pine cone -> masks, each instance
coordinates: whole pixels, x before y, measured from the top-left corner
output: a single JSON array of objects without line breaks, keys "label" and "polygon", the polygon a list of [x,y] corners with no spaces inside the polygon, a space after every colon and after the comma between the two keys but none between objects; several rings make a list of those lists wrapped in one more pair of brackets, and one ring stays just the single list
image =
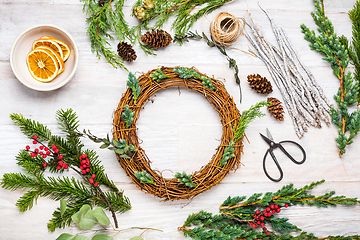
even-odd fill
[{"label": "pine cone", "polygon": [[134,61],[137,57],[137,56],[131,45],[125,42],[120,42],[117,47],[118,55],[123,59],[130,62]]},{"label": "pine cone", "polygon": [[108,0],[99,0],[99,4],[102,8],[104,5]]},{"label": "pine cone", "polygon": [[273,91],[271,83],[265,78],[267,77],[262,78],[259,74],[255,75],[249,75],[247,76],[250,87],[259,93],[262,94],[268,94],[272,92]]},{"label": "pine cone", "polygon": [[283,112],[284,114],[283,107],[280,102],[277,98],[271,97],[267,98],[267,100],[268,103],[272,102],[271,103],[268,107],[268,109],[270,113],[274,118],[278,120],[283,121],[284,119]]},{"label": "pine cone", "polygon": [[157,29],[155,32],[154,28],[151,32],[147,32],[141,37],[141,41],[142,41],[147,45],[156,48],[160,48],[160,47],[164,48],[168,46],[171,43],[172,39],[171,35],[168,33],[166,31]]}]

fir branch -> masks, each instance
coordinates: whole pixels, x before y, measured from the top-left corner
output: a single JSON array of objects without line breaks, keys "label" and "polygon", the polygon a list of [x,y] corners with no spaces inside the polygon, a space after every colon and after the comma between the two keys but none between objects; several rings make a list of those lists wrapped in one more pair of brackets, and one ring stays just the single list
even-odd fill
[{"label": "fir branch", "polygon": [[[307,204],[311,206],[325,207],[330,206],[337,206],[338,204],[353,205],[360,202],[355,198],[347,198],[344,196],[335,196],[333,191],[317,197],[307,193],[319,184],[324,182],[324,180],[316,182],[314,182],[299,189],[294,188],[292,183],[283,187],[276,192],[256,193],[249,197],[244,196],[240,197],[228,197],[220,207],[220,214],[213,215],[204,211],[190,215],[179,230],[183,232],[184,236],[199,240],[212,239],[275,239],[343,239],[360,239],[359,235],[349,236],[330,236],[323,238],[318,238],[313,234],[302,231],[298,226],[291,224],[287,218],[280,218],[275,215],[283,209],[293,205],[302,204]],[[272,225],[273,231],[267,229],[266,224]]]},{"label": "fir branch", "polygon": [[351,144],[360,129],[360,109],[349,115],[348,107],[352,106],[359,99],[359,82],[353,80],[350,72],[346,73],[346,69],[350,60],[344,38],[338,37],[335,32],[331,21],[326,17],[324,7],[323,0],[314,0],[316,11],[311,13],[312,16],[315,22],[318,26],[319,35],[317,35],[303,24],[301,26],[302,31],[306,40],[310,42],[310,48],[324,55],[324,60],[330,63],[332,69],[334,74],[340,81],[340,87],[334,98],[338,106],[338,110],[331,106],[331,111],[330,115],[334,124],[339,127],[338,136],[336,140],[340,158],[346,151],[346,146]]},{"label": "fir branch", "polygon": [[234,127],[233,132],[234,130],[234,136],[232,141],[235,143],[242,137],[245,132],[246,129],[252,121],[258,117],[259,118],[265,116],[265,114],[260,111],[260,107],[268,106],[268,103],[265,101],[261,101],[250,107],[249,109],[242,112],[238,125]]},{"label": "fir branch", "polygon": [[151,176],[145,171],[140,172],[136,171],[135,172],[135,177],[141,181],[141,183],[146,184],[151,184],[156,185],[156,184]]},{"label": "fir branch", "polygon": [[134,104],[136,104],[137,99],[141,91],[141,89],[139,85],[139,82],[133,73],[129,72],[128,77],[127,86],[131,89],[133,94]]},{"label": "fir branch", "polygon": [[193,188],[197,186],[198,185],[194,184],[191,178],[191,175],[187,175],[186,172],[180,173],[181,172],[176,172],[174,176],[180,183],[184,184],[189,187]]}]

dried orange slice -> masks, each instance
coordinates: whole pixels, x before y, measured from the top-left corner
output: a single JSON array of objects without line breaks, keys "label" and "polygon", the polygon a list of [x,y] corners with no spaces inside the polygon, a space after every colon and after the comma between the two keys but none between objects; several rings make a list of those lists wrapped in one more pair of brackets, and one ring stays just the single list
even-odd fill
[{"label": "dried orange slice", "polygon": [[58,75],[64,71],[65,67],[65,65],[63,59],[51,48],[47,46],[43,45],[39,46],[35,49],[44,49],[49,51],[56,57],[58,64],[59,71],[58,69]]},{"label": "dried orange slice", "polygon": [[33,50],[27,55],[26,61],[31,75],[37,80],[43,82],[49,82],[53,80],[58,74],[59,69],[57,60],[55,56],[49,51],[45,49],[38,48]]},{"label": "dried orange slice", "polygon": [[41,39],[49,39],[54,41],[61,47],[63,54],[63,60],[64,62],[69,58],[71,51],[68,45],[64,42],[56,38],[49,36],[44,35],[44,36],[41,37]]},{"label": "dried orange slice", "polygon": [[57,53],[59,54],[62,59],[64,59],[63,52],[59,44],[54,41],[55,40],[47,39],[38,39],[33,42],[32,47],[34,50],[37,47],[42,45],[47,46],[51,48]]}]

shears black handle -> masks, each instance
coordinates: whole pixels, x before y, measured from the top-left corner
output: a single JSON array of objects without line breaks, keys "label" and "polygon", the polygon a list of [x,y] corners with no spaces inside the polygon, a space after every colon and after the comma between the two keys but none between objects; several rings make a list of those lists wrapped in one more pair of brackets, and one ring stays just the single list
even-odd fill
[{"label": "shears black handle", "polygon": [[[306,154],[304,149],[297,143],[293,141],[286,140],[278,143],[272,143],[271,146],[266,152],[264,156],[263,163],[263,168],[264,172],[269,179],[275,182],[278,182],[282,180],[283,176],[283,172],[274,154],[273,155],[273,150],[277,148],[281,148],[279,149],[292,161],[297,164],[301,164],[305,162],[306,158]],[[295,145],[301,150],[303,155],[303,159],[300,161],[295,160],[285,149],[281,144],[283,143],[290,143]],[[269,152],[275,164],[279,171],[280,175],[280,177],[276,179],[271,177],[268,173],[266,169],[266,158]]]}]

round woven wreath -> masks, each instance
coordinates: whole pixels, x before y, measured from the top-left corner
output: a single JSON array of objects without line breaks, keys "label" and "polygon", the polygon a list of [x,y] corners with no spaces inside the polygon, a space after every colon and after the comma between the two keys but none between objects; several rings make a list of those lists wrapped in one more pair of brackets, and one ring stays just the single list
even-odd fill
[{"label": "round woven wreath", "polygon": [[[119,154],[117,154],[118,161],[126,172],[142,191],[149,193],[166,200],[170,200],[189,199],[211,188],[219,183],[230,171],[238,168],[243,147],[242,138],[235,143],[231,148],[233,150],[231,156],[226,158],[226,163],[220,164],[234,136],[233,128],[238,124],[240,114],[232,98],[227,92],[223,83],[217,80],[210,78],[193,68],[177,68],[163,67],[149,71],[138,78],[138,83],[141,90],[138,94],[136,101],[134,101],[134,93],[129,87],[124,94],[114,114],[114,127],[113,138],[116,140],[124,139],[127,143],[132,144],[137,149],[130,158],[123,157]],[[221,119],[223,132],[220,144],[208,164],[188,176],[195,185],[192,187],[179,181],[176,177],[170,179],[164,178],[159,170],[155,170],[151,168],[151,162],[140,145],[137,135],[136,123],[141,110],[157,91],[170,87],[184,87],[194,90],[203,95],[212,106],[218,113]],[[125,110],[132,111],[132,121],[130,125],[121,117]],[[146,177],[150,179],[153,183],[147,183],[137,177],[137,173],[146,173]]]}]

